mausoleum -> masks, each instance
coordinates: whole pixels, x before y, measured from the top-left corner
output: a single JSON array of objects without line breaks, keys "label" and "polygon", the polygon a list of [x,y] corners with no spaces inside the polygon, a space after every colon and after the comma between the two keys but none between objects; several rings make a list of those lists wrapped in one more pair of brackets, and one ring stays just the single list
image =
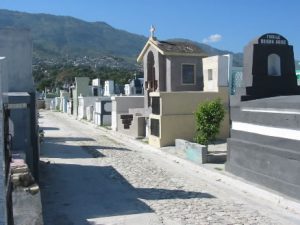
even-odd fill
[{"label": "mausoleum", "polygon": [[[208,55],[200,48],[196,45],[188,42],[159,41],[154,35],[154,30],[152,27],[151,32],[151,36],[137,59],[138,62],[143,62],[144,68],[145,92],[144,99],[145,115],[149,115],[149,144],[157,147],[161,147],[175,144],[175,139],[180,139],[193,140],[195,133],[195,124],[194,113],[200,103],[206,100],[211,100],[220,97],[227,109],[228,101],[228,76],[231,65],[231,56],[221,56],[205,60]],[[228,138],[228,115],[223,122],[219,138]],[[204,64],[208,65],[204,70]]]},{"label": "mausoleum", "polygon": [[295,73],[293,46],[289,45],[287,39],[280,35],[271,33],[263,35],[250,42],[244,49],[244,63],[243,82],[246,87],[237,89],[236,95],[231,98],[231,136],[228,140],[228,157],[226,165],[226,170],[234,174],[292,197],[300,199],[300,153],[299,149],[300,143],[300,88],[297,84],[297,79]]}]

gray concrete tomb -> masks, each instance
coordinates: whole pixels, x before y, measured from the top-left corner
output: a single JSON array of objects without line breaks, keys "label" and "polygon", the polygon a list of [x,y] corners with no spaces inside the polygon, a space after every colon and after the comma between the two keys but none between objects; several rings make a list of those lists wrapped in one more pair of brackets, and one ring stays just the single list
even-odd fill
[{"label": "gray concrete tomb", "polygon": [[232,124],[231,129],[231,136],[228,140],[228,153],[226,166],[226,170],[234,174],[293,198],[300,199],[300,114],[300,90],[296,81],[293,47],[289,45],[287,39],[278,34],[266,34],[249,43],[244,50],[244,72],[243,77],[247,87],[238,91],[241,95],[238,96],[239,100],[231,101],[231,108],[230,108]]}]

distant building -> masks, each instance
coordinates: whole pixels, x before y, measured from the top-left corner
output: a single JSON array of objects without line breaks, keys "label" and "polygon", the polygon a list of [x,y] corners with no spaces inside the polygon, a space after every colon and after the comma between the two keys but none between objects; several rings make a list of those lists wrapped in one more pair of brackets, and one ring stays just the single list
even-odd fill
[{"label": "distant building", "polygon": [[144,79],[142,78],[134,78],[128,83],[130,84],[125,84],[124,91],[126,96],[135,95],[143,95],[144,93]]},{"label": "distant building", "polygon": [[115,87],[114,82],[113,80],[106,80],[104,84],[104,94],[102,95],[106,96],[110,96],[114,95],[115,91]]}]

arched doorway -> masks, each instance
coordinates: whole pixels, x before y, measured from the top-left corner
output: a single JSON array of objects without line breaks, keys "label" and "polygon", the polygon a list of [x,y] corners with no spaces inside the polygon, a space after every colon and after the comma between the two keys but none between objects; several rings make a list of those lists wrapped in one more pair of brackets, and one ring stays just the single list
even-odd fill
[{"label": "arched doorway", "polygon": [[148,55],[147,56],[147,76],[146,87],[145,87],[147,91],[148,99],[148,108],[151,104],[150,103],[150,96],[149,94],[157,89],[157,80],[155,80],[155,66],[154,55],[152,51],[149,51]]},{"label": "arched doorway", "polygon": [[268,75],[273,76],[281,76],[281,61],[279,55],[275,54],[270,54],[268,57]]}]

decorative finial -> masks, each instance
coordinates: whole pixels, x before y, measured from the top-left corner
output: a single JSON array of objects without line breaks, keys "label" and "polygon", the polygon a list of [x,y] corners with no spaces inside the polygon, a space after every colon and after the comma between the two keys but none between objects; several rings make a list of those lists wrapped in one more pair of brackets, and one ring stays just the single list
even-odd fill
[{"label": "decorative finial", "polygon": [[156,29],[155,28],[152,24],[150,30],[150,37],[153,38],[154,38],[154,33]]}]

